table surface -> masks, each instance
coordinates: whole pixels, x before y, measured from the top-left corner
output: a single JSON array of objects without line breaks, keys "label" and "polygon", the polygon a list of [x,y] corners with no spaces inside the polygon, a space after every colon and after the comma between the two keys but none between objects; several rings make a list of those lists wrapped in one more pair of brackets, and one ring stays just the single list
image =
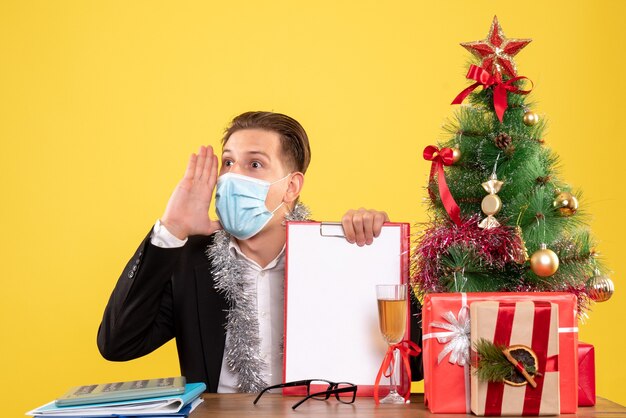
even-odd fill
[{"label": "table surface", "polygon": [[[413,394],[409,405],[375,405],[372,397],[358,397],[354,404],[343,404],[332,398],[327,401],[308,400],[295,410],[290,409],[300,398],[296,396],[283,396],[279,394],[265,394],[256,405],[252,405],[256,395],[252,394],[211,394],[207,393],[202,396],[204,400],[190,416],[191,418],[248,417],[276,417],[335,416],[376,417],[392,417],[396,418],[409,417],[431,417],[442,418],[449,417],[458,418],[464,416],[459,414],[431,414],[423,404],[423,394]],[[563,415],[567,417],[619,417],[626,418],[626,407],[602,398],[598,398],[596,406],[592,407],[581,407],[577,414]]]}]

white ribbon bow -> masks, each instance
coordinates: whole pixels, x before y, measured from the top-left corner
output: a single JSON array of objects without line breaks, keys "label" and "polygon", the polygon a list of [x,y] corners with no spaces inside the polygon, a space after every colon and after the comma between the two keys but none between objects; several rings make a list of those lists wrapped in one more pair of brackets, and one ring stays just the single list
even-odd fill
[{"label": "white ribbon bow", "polygon": [[448,361],[453,364],[457,364],[461,366],[469,365],[470,349],[470,328],[469,307],[464,304],[459,311],[458,318],[454,316],[453,312],[449,311],[442,315],[447,322],[432,322],[430,326],[449,330],[446,332],[436,332],[431,335],[437,338],[437,341],[442,344],[446,344],[438,357],[438,364],[442,362],[445,357],[450,354]]}]

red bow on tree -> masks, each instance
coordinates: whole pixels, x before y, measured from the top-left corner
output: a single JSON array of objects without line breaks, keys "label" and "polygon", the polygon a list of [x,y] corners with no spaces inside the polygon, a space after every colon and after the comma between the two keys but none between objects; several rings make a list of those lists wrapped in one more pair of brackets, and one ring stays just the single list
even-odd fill
[{"label": "red bow on tree", "polygon": [[512,83],[522,79],[529,79],[523,76],[519,76],[511,78],[505,82],[502,81],[502,75],[498,72],[492,74],[482,68],[472,64],[465,78],[471,79],[477,82],[465,89],[453,100],[452,104],[461,104],[463,101],[473,90],[482,85],[484,89],[493,87],[493,99],[494,107],[497,117],[502,123],[504,113],[508,106],[507,97],[507,92],[518,94],[528,94],[533,89],[527,90],[521,90]]},{"label": "red bow on tree", "polygon": [[[440,151],[436,146],[430,145],[425,148],[423,152],[424,159],[432,162],[429,182],[432,182],[436,171],[437,172],[438,178],[438,184],[441,200],[449,216],[457,226],[461,226],[460,209],[451,194],[446,182],[444,169],[443,168],[444,165],[448,166],[452,165],[454,161],[453,152],[452,148],[442,148]],[[433,201],[435,198],[429,187],[429,192]]]}]

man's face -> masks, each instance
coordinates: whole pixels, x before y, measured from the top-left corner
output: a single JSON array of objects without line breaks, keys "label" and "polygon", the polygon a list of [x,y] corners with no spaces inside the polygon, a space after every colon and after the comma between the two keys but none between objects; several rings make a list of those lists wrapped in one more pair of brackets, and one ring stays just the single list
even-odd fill
[{"label": "man's face", "polygon": [[[279,134],[275,132],[259,129],[244,129],[233,133],[224,146],[220,172],[220,176],[226,173],[235,173],[267,181],[271,183],[283,178],[290,173],[284,161]],[[268,210],[272,211],[276,209],[282,201],[288,186],[289,178],[279,182],[270,187],[265,203]]]}]

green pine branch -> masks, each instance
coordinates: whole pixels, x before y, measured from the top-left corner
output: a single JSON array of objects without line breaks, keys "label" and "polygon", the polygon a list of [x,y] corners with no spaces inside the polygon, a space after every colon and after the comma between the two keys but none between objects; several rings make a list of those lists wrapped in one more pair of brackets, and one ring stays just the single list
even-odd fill
[{"label": "green pine branch", "polygon": [[451,292],[482,292],[513,291],[519,283],[521,275],[521,267],[513,263],[508,263],[504,269],[487,266],[482,258],[473,247],[461,244],[450,246],[446,252],[440,256],[440,266],[442,271],[441,284]]},{"label": "green pine branch", "polygon": [[[511,380],[511,377],[517,373],[514,366],[509,362],[503,353],[505,346],[498,345],[486,339],[480,338],[474,345],[474,349],[477,353],[478,359],[475,372],[479,380],[493,382],[502,382],[505,380]],[[535,373],[536,369],[534,366],[525,366],[526,371],[531,375]]]}]

